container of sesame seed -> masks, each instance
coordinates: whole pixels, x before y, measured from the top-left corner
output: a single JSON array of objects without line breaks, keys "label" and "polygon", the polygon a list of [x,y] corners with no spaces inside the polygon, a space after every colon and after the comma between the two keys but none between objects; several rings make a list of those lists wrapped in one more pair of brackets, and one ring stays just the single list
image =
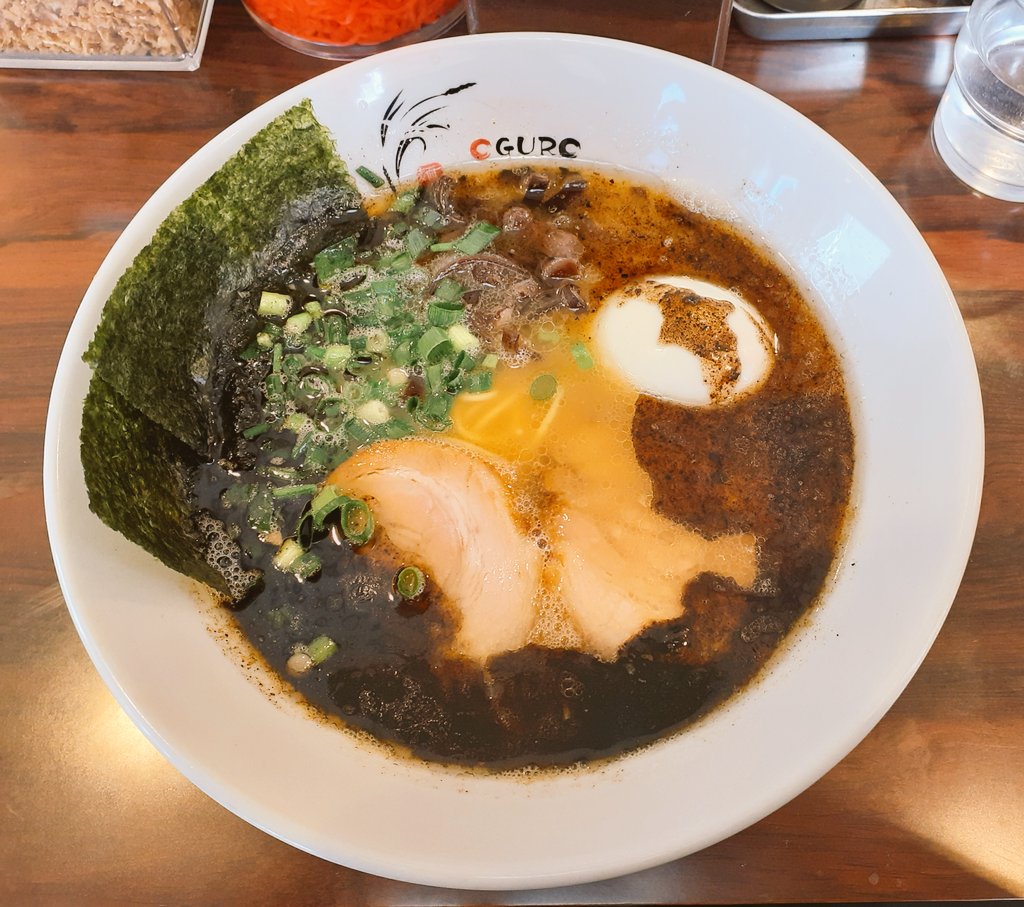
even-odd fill
[{"label": "container of sesame seed", "polygon": [[1,0],[0,5],[0,67],[19,68],[191,70],[199,67],[214,0]]}]

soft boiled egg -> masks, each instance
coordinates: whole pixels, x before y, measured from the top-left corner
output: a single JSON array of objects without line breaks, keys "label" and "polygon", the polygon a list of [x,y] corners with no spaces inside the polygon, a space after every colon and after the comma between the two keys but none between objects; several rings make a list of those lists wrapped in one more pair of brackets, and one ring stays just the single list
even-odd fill
[{"label": "soft boiled egg", "polygon": [[687,406],[705,406],[725,404],[757,389],[770,374],[777,351],[777,338],[763,317],[752,304],[732,290],[690,277],[669,275],[648,277],[630,283],[609,295],[597,313],[594,336],[602,361],[618,370],[633,387],[645,394]]}]

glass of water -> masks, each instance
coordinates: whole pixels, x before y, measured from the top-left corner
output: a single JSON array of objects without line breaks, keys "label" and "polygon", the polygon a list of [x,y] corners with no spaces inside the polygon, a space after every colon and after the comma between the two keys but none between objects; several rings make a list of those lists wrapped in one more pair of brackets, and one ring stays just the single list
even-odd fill
[{"label": "glass of water", "polygon": [[951,171],[968,185],[989,196],[1010,201],[1024,201],[1024,0],[974,0],[956,42],[954,57],[954,71],[939,105],[933,125],[933,134],[936,148]]}]

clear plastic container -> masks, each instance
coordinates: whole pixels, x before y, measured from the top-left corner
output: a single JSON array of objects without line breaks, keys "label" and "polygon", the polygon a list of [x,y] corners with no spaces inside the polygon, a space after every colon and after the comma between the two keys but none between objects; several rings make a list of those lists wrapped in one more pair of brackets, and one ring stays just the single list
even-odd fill
[{"label": "clear plastic container", "polygon": [[243,4],[258,26],[274,40],[291,49],[314,56],[339,60],[349,60],[440,36],[452,28],[464,14],[464,2],[460,0],[321,0],[243,0]]},{"label": "clear plastic container", "polygon": [[0,67],[15,68],[172,70],[194,70],[199,67],[214,0],[0,0]]}]

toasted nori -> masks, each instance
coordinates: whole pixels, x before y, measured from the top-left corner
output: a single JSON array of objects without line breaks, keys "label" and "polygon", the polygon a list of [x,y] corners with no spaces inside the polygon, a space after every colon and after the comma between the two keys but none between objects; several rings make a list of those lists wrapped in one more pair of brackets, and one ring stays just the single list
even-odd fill
[{"label": "toasted nori", "polygon": [[204,558],[205,542],[196,528],[191,503],[193,483],[200,458],[186,445],[138,411],[99,376],[94,373],[84,405],[81,439],[82,459],[91,508],[106,523],[174,569],[227,593],[226,581]]},{"label": "toasted nori", "polygon": [[271,122],[168,216],[116,284],[85,357],[95,370],[84,406],[80,447],[90,507],[104,522],[175,570],[239,599],[259,579],[257,571],[244,571],[222,524],[196,509],[194,488],[197,466],[215,460],[238,426],[221,424],[230,402],[235,355],[251,339],[260,288],[312,248],[360,228],[366,219],[361,200],[328,133],[316,120],[306,100]]},{"label": "toasted nori", "polygon": [[167,217],[115,286],[85,357],[103,379],[135,407],[203,456],[215,458],[221,438],[218,404],[221,389],[218,379],[225,359],[233,355],[251,313],[248,291],[271,257],[279,257],[296,231],[360,207],[361,199],[327,131],[316,121],[309,101],[303,101],[270,123]]}]

